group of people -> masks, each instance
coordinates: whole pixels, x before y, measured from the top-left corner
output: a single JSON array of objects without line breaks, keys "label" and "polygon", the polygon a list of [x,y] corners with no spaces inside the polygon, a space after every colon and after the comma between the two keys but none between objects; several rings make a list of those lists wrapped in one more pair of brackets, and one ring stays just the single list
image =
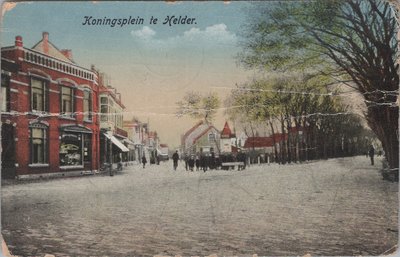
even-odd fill
[{"label": "group of people", "polygon": [[[214,153],[213,151],[208,154],[199,154],[201,153],[193,154],[188,154],[183,157],[183,161],[185,162],[185,167],[186,171],[201,171],[205,172],[208,170],[218,169],[223,168],[222,163],[237,162],[243,162],[243,165],[239,165],[239,170],[246,168],[246,156],[244,152],[239,152],[235,155],[231,154],[223,154],[219,156]],[[175,159],[173,155],[174,164],[174,168],[176,171],[177,164],[179,159],[179,155],[175,155]]]},{"label": "group of people", "polygon": [[[205,172],[209,169],[218,169],[222,167],[222,163],[229,162],[243,162],[243,165],[239,165],[239,170],[245,169],[246,165],[246,154],[242,152],[238,152],[235,156],[231,154],[227,155],[216,156],[214,152],[210,152],[212,153],[206,155],[204,154],[199,154],[185,155],[182,159],[185,163],[185,167],[186,171],[192,171],[196,170],[197,171],[201,170]],[[177,170],[178,165],[180,158],[179,154],[177,149],[172,156],[173,164],[173,170]],[[142,163],[144,169],[146,165],[147,161],[144,153],[142,157]]]}]

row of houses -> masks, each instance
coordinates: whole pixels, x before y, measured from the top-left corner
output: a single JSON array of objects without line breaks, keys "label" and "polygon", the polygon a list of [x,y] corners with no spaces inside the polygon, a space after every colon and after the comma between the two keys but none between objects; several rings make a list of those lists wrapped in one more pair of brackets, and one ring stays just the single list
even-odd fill
[{"label": "row of houses", "polygon": [[1,48],[1,116],[2,176],[6,178],[40,176],[52,174],[68,175],[98,172],[105,163],[114,163],[122,161],[127,163],[137,160],[147,147],[156,147],[159,140],[156,134],[148,130],[148,124],[135,119],[124,121],[125,106],[122,102],[121,95],[111,84],[106,74],[101,72],[93,66],[89,69],[80,66],[73,59],[71,49],[59,49],[49,41],[49,33],[43,32],[41,40],[31,48],[24,47],[22,36],[16,36],[14,45]]}]

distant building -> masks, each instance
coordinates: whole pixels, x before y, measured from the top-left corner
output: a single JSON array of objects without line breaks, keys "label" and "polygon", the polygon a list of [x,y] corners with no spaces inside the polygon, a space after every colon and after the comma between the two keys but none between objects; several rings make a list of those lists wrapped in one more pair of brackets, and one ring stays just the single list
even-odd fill
[{"label": "distant building", "polygon": [[[131,120],[125,120],[123,123],[123,127],[127,132],[129,141],[131,142],[130,145],[129,149],[130,149],[127,159],[128,162],[136,161],[136,162],[140,163],[144,147],[143,140],[144,137],[143,134],[145,132],[142,126],[142,124],[138,119],[134,118]],[[133,150],[132,147],[132,143],[133,145]]]},{"label": "distant building", "polygon": [[220,149],[221,153],[229,153],[236,152],[237,147],[236,136],[234,132],[233,134],[227,122],[226,121],[225,124],[220,136]]},{"label": "distant building", "polygon": [[99,73],[99,90],[100,128],[101,132],[100,137],[100,160],[102,164],[107,163],[117,163],[127,159],[126,158],[130,151],[129,147],[133,148],[129,139],[127,131],[123,127],[123,116],[125,109],[121,99],[121,94],[117,92],[116,88],[112,87],[109,81],[104,73]]},{"label": "distant building", "polygon": [[272,137],[248,137],[243,147],[246,151],[258,151],[264,153],[273,153],[274,147],[274,141]]},{"label": "distant building", "polygon": [[204,121],[200,121],[183,135],[181,139],[181,148],[184,154],[191,154],[202,153],[206,154],[212,152],[220,153],[220,132],[211,124]]},{"label": "distant building", "polygon": [[98,149],[99,125],[97,116],[92,114],[98,112],[98,78],[96,72],[80,66],[74,62],[71,50],[60,50],[50,42],[48,32],[43,32],[41,40],[31,48],[24,47],[22,37],[17,35],[14,45],[1,48],[1,91],[2,99],[1,103],[2,139],[2,171],[3,177],[9,177],[44,176],[50,173],[73,173],[94,172],[99,169]]}]

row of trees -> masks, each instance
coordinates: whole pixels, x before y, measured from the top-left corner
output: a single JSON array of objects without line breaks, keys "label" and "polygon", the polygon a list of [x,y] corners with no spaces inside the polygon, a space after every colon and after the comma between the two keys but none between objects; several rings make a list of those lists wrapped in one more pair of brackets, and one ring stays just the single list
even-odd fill
[{"label": "row of trees", "polygon": [[[399,161],[399,149],[398,126],[399,112],[398,105],[399,83],[399,65],[396,61],[398,50],[398,41],[396,37],[399,28],[396,14],[387,1],[381,0],[333,0],[329,1],[286,1],[265,3],[261,2],[256,3],[244,35],[243,50],[239,57],[240,63],[248,68],[285,73],[290,72],[305,72],[333,80],[338,85],[345,85],[359,92],[367,107],[364,115],[370,127],[382,143],[390,169],[398,173]],[[337,122],[343,119],[349,119],[350,115],[337,116],[333,118]],[[332,111],[335,105],[328,104],[321,109]],[[320,103],[333,101],[323,97]],[[286,112],[282,112],[283,116],[278,118],[286,118]],[[326,133],[332,129],[328,126]],[[299,117],[296,112],[293,117]],[[335,111],[342,112],[342,108]]]},{"label": "row of trees", "polygon": [[274,157],[279,163],[294,162],[315,159],[354,155],[364,153],[367,148],[366,138],[369,133],[361,124],[361,118],[355,114],[348,112],[348,108],[343,104],[339,92],[330,92],[324,85],[324,78],[298,74],[290,76],[281,76],[264,80],[255,80],[251,82],[237,87],[232,93],[227,103],[227,114],[238,123],[251,125],[256,124],[263,124],[268,127],[270,134],[274,134]]},{"label": "row of trees", "polygon": [[[335,86],[346,86],[354,90],[365,103],[366,109],[363,114],[368,125],[381,142],[390,169],[397,174],[399,165],[399,133],[398,129],[399,111],[398,104],[399,84],[398,41],[396,36],[400,35],[398,21],[398,4],[391,8],[390,1],[380,0],[332,0],[328,1],[290,1],[256,2],[243,35],[242,50],[237,59],[246,68],[279,74],[277,78],[254,81],[238,87],[232,94],[228,104],[229,115],[246,123],[265,122],[274,134],[276,130],[288,136],[275,152],[282,162],[302,159],[340,156],[365,150],[365,132],[358,116],[349,112],[348,107],[340,103],[339,91],[331,90]],[[188,94],[184,101],[179,102],[179,114],[208,119],[214,114],[219,102],[216,95],[205,97]],[[301,137],[298,130],[291,128],[303,128]]]}]

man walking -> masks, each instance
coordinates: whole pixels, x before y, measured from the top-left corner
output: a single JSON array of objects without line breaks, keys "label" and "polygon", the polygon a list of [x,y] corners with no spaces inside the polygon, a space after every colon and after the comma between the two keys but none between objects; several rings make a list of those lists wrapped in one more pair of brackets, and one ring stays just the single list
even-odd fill
[{"label": "man walking", "polygon": [[176,152],[172,155],[173,163],[173,167],[175,171],[177,169],[179,157],[178,150],[176,150]]},{"label": "man walking", "polygon": [[147,160],[144,153],[143,152],[142,161],[143,167],[144,169],[147,162]]},{"label": "man walking", "polygon": [[374,158],[375,150],[372,144],[371,143],[370,148],[368,153],[371,160],[371,165],[374,165]]}]

